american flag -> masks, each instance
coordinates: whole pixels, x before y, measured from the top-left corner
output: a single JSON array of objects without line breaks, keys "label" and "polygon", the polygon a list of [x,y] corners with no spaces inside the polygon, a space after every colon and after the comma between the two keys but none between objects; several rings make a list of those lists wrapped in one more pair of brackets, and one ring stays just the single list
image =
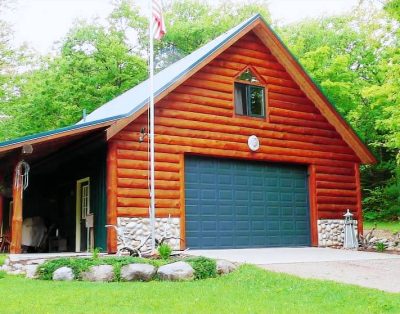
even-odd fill
[{"label": "american flag", "polygon": [[153,35],[155,39],[159,40],[165,35],[166,31],[166,29],[162,13],[162,7],[161,0],[152,0],[152,9],[153,29]]}]

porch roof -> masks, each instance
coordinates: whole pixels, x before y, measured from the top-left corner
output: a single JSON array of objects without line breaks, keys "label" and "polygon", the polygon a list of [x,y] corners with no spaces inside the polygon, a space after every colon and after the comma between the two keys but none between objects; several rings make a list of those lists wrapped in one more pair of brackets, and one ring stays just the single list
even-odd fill
[{"label": "porch roof", "polygon": [[22,147],[25,145],[32,145],[33,149],[33,153],[22,157],[27,160],[32,161],[37,160],[43,157],[48,156],[65,147],[84,138],[101,135],[114,121],[114,119],[104,119],[102,120],[94,121],[70,126],[23,137],[0,143],[0,153],[1,167],[0,171],[7,169],[10,164],[14,163],[16,159],[22,155]]}]

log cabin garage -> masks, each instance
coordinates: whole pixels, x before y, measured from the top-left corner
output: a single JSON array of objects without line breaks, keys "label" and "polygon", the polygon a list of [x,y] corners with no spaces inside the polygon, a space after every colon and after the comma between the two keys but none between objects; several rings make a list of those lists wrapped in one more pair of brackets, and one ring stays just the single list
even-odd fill
[{"label": "log cabin garage", "polygon": [[[374,157],[352,129],[329,102],[277,36],[260,16],[256,15],[155,75],[155,172],[156,224],[158,237],[166,232],[179,240],[172,243],[176,248],[208,249],[298,246],[325,246],[341,244],[340,230],[343,215],[348,208],[355,216],[358,232],[362,233],[362,221],[359,166],[376,162]],[[115,253],[119,243],[114,229],[105,227],[106,223],[124,228],[131,239],[141,239],[149,233],[148,152],[148,106],[149,82],[145,81],[100,107],[76,125],[7,142],[0,144],[2,187],[0,219],[2,230],[9,230],[12,253],[21,252],[22,223],[31,216],[46,215],[44,207],[35,213],[32,202],[49,192],[43,186],[51,182],[66,189],[49,210],[57,210],[63,221],[58,232],[65,235],[67,250],[81,251],[96,246]],[[22,160],[31,166],[30,175],[41,179],[32,180],[27,188],[14,183],[19,181],[16,167]],[[337,223],[338,228],[331,229],[332,223]]]}]

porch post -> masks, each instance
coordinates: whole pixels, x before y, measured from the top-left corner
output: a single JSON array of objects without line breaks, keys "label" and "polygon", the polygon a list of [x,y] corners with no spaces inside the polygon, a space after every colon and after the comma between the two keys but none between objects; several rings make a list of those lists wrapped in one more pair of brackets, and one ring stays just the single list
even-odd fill
[{"label": "porch post", "polygon": [[14,168],[13,183],[13,198],[12,217],[11,236],[11,240],[10,253],[21,253],[22,233],[22,213],[23,209],[22,196],[22,190],[23,188],[21,184],[15,184],[16,180],[17,173],[16,168]]},{"label": "porch post", "polygon": [[4,202],[3,195],[0,194],[0,237],[2,234],[3,229],[2,231],[3,218],[3,212]]},{"label": "porch post", "polygon": [[[4,195],[0,194],[0,236],[2,235],[3,229],[2,231],[3,218],[3,214],[4,208],[3,210],[4,205],[4,201],[3,196]],[[0,182],[2,182],[3,177],[0,173]]]}]

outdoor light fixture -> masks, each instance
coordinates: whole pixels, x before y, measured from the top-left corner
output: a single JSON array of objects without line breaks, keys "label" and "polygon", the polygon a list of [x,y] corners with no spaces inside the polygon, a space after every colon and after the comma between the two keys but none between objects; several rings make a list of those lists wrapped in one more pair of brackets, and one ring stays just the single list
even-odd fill
[{"label": "outdoor light fixture", "polygon": [[33,146],[29,144],[26,144],[22,146],[22,154],[26,155],[31,154],[32,154],[33,150]]},{"label": "outdoor light fixture", "polygon": [[148,135],[146,131],[146,128],[144,127],[142,127],[140,131],[139,139],[139,143],[142,143],[147,135]]},{"label": "outdoor light fixture", "polygon": [[260,143],[258,137],[255,135],[251,135],[248,139],[248,146],[250,150],[254,152],[258,150],[260,147]]}]

